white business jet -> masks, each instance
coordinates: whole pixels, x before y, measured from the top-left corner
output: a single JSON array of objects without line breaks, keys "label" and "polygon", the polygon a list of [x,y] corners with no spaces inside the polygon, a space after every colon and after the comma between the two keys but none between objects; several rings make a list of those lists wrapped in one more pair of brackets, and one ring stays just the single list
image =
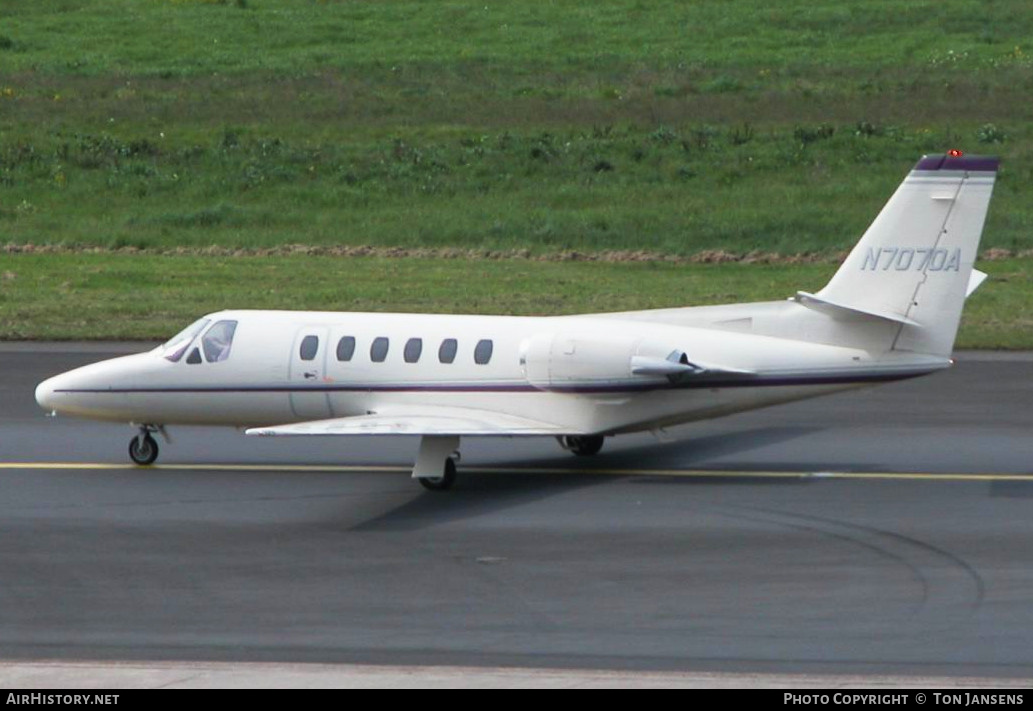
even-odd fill
[{"label": "white business jet", "polygon": [[773,302],[556,317],[532,317],[228,310],[207,315],[155,350],[96,363],[47,379],[36,390],[37,403],[52,412],[133,424],[139,430],[128,446],[131,459],[142,466],[154,462],[159,452],[153,434],[173,424],[238,426],[253,436],[417,435],[421,440],[412,476],[430,490],[448,489],[455,481],[460,436],[552,436],[576,455],[596,454],[607,436],[662,428],[863,386],[921,376],[949,367],[964,300],[987,276],[973,269],[999,160],[953,152],[921,158],[823,290]]}]

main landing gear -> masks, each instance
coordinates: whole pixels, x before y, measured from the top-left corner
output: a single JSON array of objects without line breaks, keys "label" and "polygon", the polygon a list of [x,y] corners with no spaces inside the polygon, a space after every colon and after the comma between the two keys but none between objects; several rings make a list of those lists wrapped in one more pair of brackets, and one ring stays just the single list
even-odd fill
[{"label": "main landing gear", "polygon": [[459,458],[458,450],[460,438],[456,436],[427,435],[421,438],[420,446],[412,476],[426,489],[432,491],[444,491],[450,489],[455,483],[457,477],[456,464]]},{"label": "main landing gear", "polygon": [[[432,491],[445,491],[453,486],[457,477],[456,465],[460,457],[458,449],[460,440],[459,436],[447,435],[426,435],[421,438],[419,451],[412,475],[426,489]],[[579,456],[589,456],[597,454],[602,448],[604,443],[604,435],[569,435],[557,437],[561,446]]]},{"label": "main landing gear", "polygon": [[419,483],[426,489],[430,491],[444,491],[450,489],[455,482],[457,476],[456,461],[454,458],[450,457],[444,461],[443,474],[439,477],[422,477],[418,478]]},{"label": "main landing gear", "polygon": [[604,437],[601,435],[570,435],[558,438],[562,447],[579,456],[589,456],[597,454],[602,449],[604,442]]},{"label": "main landing gear", "polygon": [[148,425],[141,425],[137,436],[130,440],[128,451],[130,458],[135,464],[144,466],[152,464],[157,458],[159,454],[159,447],[151,433],[160,432],[164,435],[164,431],[160,426]]}]

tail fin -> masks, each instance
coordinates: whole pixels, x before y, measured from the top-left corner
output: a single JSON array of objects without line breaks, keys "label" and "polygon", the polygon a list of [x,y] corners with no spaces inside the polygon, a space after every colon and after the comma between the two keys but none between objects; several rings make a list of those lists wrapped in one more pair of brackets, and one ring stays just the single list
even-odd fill
[{"label": "tail fin", "polygon": [[800,301],[816,306],[859,312],[899,323],[899,327],[890,349],[943,356],[950,356],[969,286],[999,161],[994,157],[952,155],[924,156],[914,167],[827,285],[817,295],[799,294]]}]

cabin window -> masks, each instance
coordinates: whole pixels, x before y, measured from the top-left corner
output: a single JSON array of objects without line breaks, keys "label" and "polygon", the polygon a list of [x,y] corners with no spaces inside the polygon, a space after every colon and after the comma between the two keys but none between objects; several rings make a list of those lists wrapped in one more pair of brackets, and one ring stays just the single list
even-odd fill
[{"label": "cabin window", "polygon": [[485,339],[478,341],[474,351],[474,359],[476,364],[486,364],[491,360],[493,349],[493,341],[488,339]]},{"label": "cabin window", "polygon": [[340,339],[337,345],[336,352],[337,361],[350,361],[353,357],[356,345],[356,339],[351,336],[345,336]]},{"label": "cabin window", "polygon": [[185,363],[192,364],[198,364],[202,362],[202,360],[199,349],[195,347],[187,358]]},{"label": "cabin window", "polygon": [[202,339],[202,348],[208,362],[218,362],[225,361],[229,356],[238,321],[228,320],[216,322],[205,334]]},{"label": "cabin window", "polygon": [[439,361],[442,363],[450,364],[454,362],[457,351],[457,340],[453,338],[450,338],[443,340],[439,348]]},{"label": "cabin window", "polygon": [[299,350],[300,359],[304,361],[310,361],[314,360],[319,348],[319,340],[318,336],[312,335],[307,335],[302,339]]},{"label": "cabin window", "polygon": [[165,343],[162,347],[162,355],[168,360],[172,362],[178,362],[186,351],[197,334],[201,332],[210,321],[210,319],[202,318],[192,324]]},{"label": "cabin window", "polygon": [[370,354],[371,361],[376,362],[385,362],[389,348],[389,339],[385,337],[376,337],[371,345]]},{"label": "cabin window", "polygon": [[410,338],[405,345],[403,355],[406,363],[415,363],[419,361],[422,351],[422,339],[418,338]]}]

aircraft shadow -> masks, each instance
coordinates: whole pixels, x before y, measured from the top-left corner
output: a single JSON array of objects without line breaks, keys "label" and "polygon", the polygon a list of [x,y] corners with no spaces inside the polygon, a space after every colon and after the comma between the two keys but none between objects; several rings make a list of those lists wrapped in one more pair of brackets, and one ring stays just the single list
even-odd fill
[{"label": "aircraft shadow", "polygon": [[[594,457],[581,457],[563,455],[530,463],[505,462],[504,466],[540,466],[554,468],[593,470],[604,469],[679,469],[702,468],[729,469],[759,469],[755,463],[743,465],[725,463],[715,466],[708,463],[715,459],[783,443],[817,432],[820,428],[797,426],[768,426],[745,430],[692,437],[671,442],[656,442],[628,448],[602,452]],[[766,463],[763,468],[768,471],[773,468]]]},{"label": "aircraft shadow", "polygon": [[[643,446],[602,453],[592,457],[559,456],[550,458],[516,459],[480,463],[467,472],[460,471],[460,477],[454,489],[447,492],[428,492],[352,528],[356,531],[410,531],[498,512],[611,481],[615,477],[593,473],[599,470],[626,469],[692,468],[712,458],[785,442],[812,433],[817,428],[776,426],[706,436],[689,440]],[[668,485],[716,484],[715,480],[672,477],[646,477],[640,479]],[[529,472],[476,473],[477,466],[524,469]],[[764,479],[762,483],[774,485],[793,485],[801,482],[791,479]],[[722,485],[745,483],[756,484],[758,479],[720,479]],[[555,474],[533,473],[537,468],[566,470],[571,473]]]},{"label": "aircraft shadow", "polygon": [[[426,492],[389,511],[352,527],[352,531],[410,531],[472,518],[543,500],[577,490],[605,483],[606,477],[590,474],[575,474],[552,476],[533,473],[512,473],[499,474],[462,474],[454,488],[446,492]],[[536,463],[512,464],[514,466],[532,468]]]}]

